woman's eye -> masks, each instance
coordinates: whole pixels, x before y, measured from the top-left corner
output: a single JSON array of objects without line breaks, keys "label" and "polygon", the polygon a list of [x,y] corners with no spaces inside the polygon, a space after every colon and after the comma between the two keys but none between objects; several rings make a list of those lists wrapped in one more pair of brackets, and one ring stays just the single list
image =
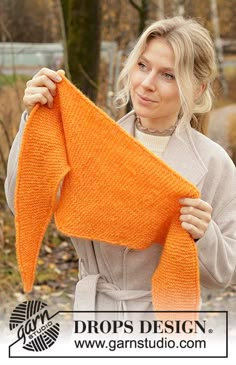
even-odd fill
[{"label": "woman's eye", "polygon": [[175,79],[174,75],[168,73],[164,73],[165,78],[169,80],[171,80]]},{"label": "woman's eye", "polygon": [[143,70],[147,67],[146,66],[144,63],[140,62],[138,62],[138,65],[141,70]]}]

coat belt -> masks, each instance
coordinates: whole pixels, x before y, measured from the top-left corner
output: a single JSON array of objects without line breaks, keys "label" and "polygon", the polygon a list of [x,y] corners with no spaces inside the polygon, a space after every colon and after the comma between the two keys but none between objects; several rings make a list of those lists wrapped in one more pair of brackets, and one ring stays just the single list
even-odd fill
[{"label": "coat belt", "polygon": [[[112,283],[107,282],[100,274],[93,275],[89,274],[79,280],[76,286],[74,307],[74,311],[80,312],[75,317],[83,318],[83,319],[87,318],[95,320],[95,311],[99,309],[96,308],[96,294],[99,293],[106,295],[112,299],[117,302],[117,311],[127,311],[127,306],[126,302],[130,300],[152,302],[152,296],[151,291],[141,290],[121,290],[119,287]],[[82,313],[79,311],[90,311],[94,313]],[[107,308],[101,309],[105,311]]]}]

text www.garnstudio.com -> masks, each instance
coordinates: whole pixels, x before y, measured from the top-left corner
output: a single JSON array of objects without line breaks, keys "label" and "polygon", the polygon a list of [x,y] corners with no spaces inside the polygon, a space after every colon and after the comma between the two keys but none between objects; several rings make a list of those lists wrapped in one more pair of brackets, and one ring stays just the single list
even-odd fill
[{"label": "text www.garnstudio.com", "polygon": [[78,340],[74,340],[75,347],[79,349],[107,349],[110,351],[115,351],[119,349],[175,349],[179,348],[186,349],[206,349],[206,340],[182,340],[178,341],[172,340],[168,340],[167,337],[163,337],[157,340],[149,339],[148,338],[136,340]]}]

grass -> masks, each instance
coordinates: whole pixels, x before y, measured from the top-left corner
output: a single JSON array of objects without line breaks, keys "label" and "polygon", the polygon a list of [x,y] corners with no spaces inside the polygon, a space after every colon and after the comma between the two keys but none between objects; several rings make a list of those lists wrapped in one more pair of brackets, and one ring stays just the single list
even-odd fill
[{"label": "grass", "polygon": [[30,77],[28,75],[18,74],[15,76],[11,74],[9,75],[0,73],[0,87],[7,86],[14,86],[15,82],[18,81],[22,81],[26,83],[29,79]]}]

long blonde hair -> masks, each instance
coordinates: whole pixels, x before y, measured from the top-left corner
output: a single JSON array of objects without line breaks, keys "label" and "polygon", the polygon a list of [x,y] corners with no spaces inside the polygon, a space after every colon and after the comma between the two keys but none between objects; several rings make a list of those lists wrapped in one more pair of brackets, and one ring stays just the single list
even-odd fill
[{"label": "long blonde hair", "polygon": [[[139,58],[144,51],[149,41],[154,38],[164,38],[171,46],[173,50],[175,58],[175,75],[179,91],[181,106],[181,110],[179,115],[180,123],[191,123],[192,127],[205,134],[204,124],[212,107],[213,93],[211,85],[216,76],[216,66],[214,46],[208,30],[194,19],[185,19],[178,15],[177,17],[169,18],[155,22],[148,27],[142,34],[128,57],[125,65],[119,76],[117,84],[117,90],[115,98],[115,102],[116,106],[121,107],[127,104],[130,99],[130,74],[135,64],[137,64]],[[204,90],[200,97],[196,98],[194,97],[196,89],[204,83]]]}]

